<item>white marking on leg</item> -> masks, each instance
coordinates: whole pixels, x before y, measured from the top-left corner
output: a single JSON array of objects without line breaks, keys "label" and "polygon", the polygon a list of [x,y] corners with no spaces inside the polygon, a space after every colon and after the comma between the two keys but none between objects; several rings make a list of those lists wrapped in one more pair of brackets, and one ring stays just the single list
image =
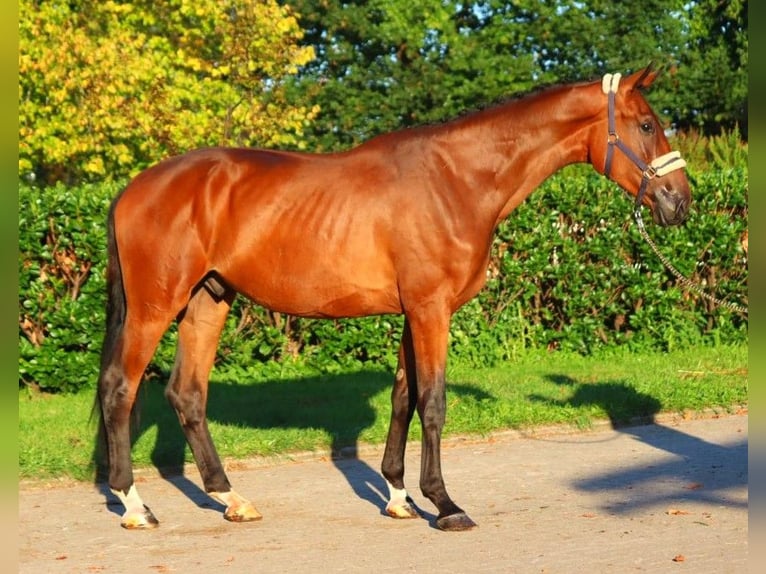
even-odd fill
[{"label": "white marking on leg", "polygon": [[136,486],[132,484],[127,493],[118,490],[110,489],[113,494],[118,497],[120,501],[126,509],[121,519],[121,524],[124,528],[131,529],[140,529],[155,528],[159,523],[150,510],[144,503],[139,495]]},{"label": "white marking on leg", "polygon": [[402,488],[402,489],[395,488],[392,484],[387,481],[386,482],[389,492],[389,501],[398,504],[405,503],[408,495],[406,489]]},{"label": "white marking on leg", "polygon": [[226,506],[230,506],[238,501],[241,501],[242,497],[238,495],[235,491],[231,490],[231,491],[222,493],[216,492],[209,492],[210,496],[220,503]]},{"label": "white marking on leg", "polygon": [[227,520],[235,522],[245,522],[259,520],[263,517],[250,501],[240,495],[233,490],[226,492],[210,492],[209,495],[222,504],[226,506],[224,516]]},{"label": "white marking on leg", "polygon": [[395,518],[412,518],[418,515],[408,500],[408,495],[406,489],[402,488],[403,489],[396,488],[387,481],[386,480],[389,492],[389,501],[386,507],[386,514]]},{"label": "white marking on leg", "polygon": [[134,483],[129,489],[127,493],[118,490],[110,489],[112,493],[118,497],[125,508],[126,514],[139,512],[139,513],[143,514],[145,505],[138,492]]}]

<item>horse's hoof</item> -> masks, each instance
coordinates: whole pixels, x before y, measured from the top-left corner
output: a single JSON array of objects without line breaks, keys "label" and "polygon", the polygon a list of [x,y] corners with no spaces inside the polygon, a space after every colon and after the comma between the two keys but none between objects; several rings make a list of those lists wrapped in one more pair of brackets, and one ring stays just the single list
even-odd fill
[{"label": "horse's hoof", "polygon": [[396,519],[409,519],[418,518],[419,514],[412,505],[407,502],[397,504],[393,504],[389,503],[386,507],[385,512],[386,510],[387,515]]},{"label": "horse's hoof", "polygon": [[439,529],[445,531],[460,531],[469,530],[477,527],[477,524],[463,512],[459,512],[451,515],[437,517],[436,524]]},{"label": "horse's hoof", "polygon": [[159,522],[148,507],[144,506],[142,511],[130,511],[125,513],[122,517],[121,522],[121,526],[126,529],[132,530],[151,529],[155,528],[159,526]]},{"label": "horse's hoof", "polygon": [[227,507],[223,517],[230,522],[248,522],[262,520],[262,515],[251,503],[247,502],[248,503]]}]

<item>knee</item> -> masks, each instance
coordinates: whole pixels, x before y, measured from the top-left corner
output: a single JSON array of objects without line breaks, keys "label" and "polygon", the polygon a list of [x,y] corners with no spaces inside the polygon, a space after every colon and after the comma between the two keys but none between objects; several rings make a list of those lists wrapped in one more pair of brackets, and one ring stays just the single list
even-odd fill
[{"label": "knee", "polygon": [[101,415],[104,423],[109,424],[122,419],[126,419],[132,408],[135,397],[135,392],[131,392],[130,387],[124,377],[116,373],[107,373],[99,380],[98,395]]},{"label": "knee", "polygon": [[392,416],[396,419],[401,419],[410,416],[412,412],[410,403],[408,395],[404,395],[392,400]]}]

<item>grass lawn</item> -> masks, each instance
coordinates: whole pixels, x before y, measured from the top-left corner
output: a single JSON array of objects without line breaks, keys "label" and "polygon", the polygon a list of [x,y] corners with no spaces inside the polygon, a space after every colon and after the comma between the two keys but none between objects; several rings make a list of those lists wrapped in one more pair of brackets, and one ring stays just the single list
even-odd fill
[{"label": "grass lawn", "polygon": [[[696,348],[661,354],[618,353],[593,357],[533,351],[516,362],[485,369],[451,366],[448,373],[446,436],[469,434],[485,435],[493,431],[557,424],[586,428],[599,419],[622,423],[660,413],[714,408],[724,411],[747,403],[748,349],[744,346]],[[288,378],[253,382],[232,379],[224,372],[214,371],[208,410],[211,432],[222,459],[230,459],[341,447],[362,443],[384,443],[390,414],[389,397],[393,373],[373,369],[357,372]],[[91,417],[93,393],[84,392],[74,395],[49,395],[22,388],[19,393],[19,478],[47,479],[61,477],[92,480],[96,422]],[[155,379],[144,382],[141,421],[133,451],[134,465],[174,468],[192,460],[175,415],[163,397],[164,384]],[[409,438],[420,438],[419,425],[415,419]]]}]

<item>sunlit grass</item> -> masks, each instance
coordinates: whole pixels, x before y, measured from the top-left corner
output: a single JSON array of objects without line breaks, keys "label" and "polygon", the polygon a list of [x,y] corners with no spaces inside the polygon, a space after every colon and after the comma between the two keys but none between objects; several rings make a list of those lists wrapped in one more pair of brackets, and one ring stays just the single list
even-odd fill
[{"label": "sunlit grass", "polygon": [[[747,403],[747,345],[734,347],[696,348],[665,354],[641,354],[621,352],[591,358],[561,353],[530,352],[515,362],[483,370],[453,365],[448,371],[446,436],[471,434],[482,435],[495,431],[561,424],[585,429],[601,419],[618,424],[650,419],[659,412],[713,409],[725,410]],[[221,456],[226,460],[318,450],[338,449],[360,443],[380,444],[385,441],[390,414],[389,397],[393,374],[379,368],[359,372],[299,377],[253,382],[234,380],[224,372],[214,372],[208,411],[211,431]],[[93,477],[93,457],[96,423],[90,419],[93,393],[84,392],[74,395],[46,395],[24,389],[19,393],[19,478],[68,477],[85,480]],[[174,412],[164,400],[163,385],[154,379],[144,382],[140,429],[132,452],[135,466],[176,467],[192,459]],[[421,435],[416,420],[409,434],[414,441]]]}]

